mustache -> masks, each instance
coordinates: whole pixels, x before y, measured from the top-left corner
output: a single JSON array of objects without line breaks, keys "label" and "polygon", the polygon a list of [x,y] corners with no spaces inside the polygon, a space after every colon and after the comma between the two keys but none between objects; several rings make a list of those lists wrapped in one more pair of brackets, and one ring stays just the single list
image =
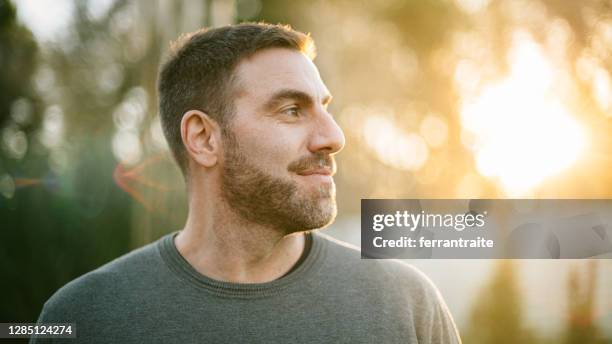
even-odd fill
[{"label": "mustache", "polygon": [[328,154],[324,153],[316,153],[313,155],[307,156],[299,159],[289,164],[288,169],[291,172],[300,173],[312,169],[325,167],[330,169],[334,175],[336,171],[336,163],[334,158]]}]

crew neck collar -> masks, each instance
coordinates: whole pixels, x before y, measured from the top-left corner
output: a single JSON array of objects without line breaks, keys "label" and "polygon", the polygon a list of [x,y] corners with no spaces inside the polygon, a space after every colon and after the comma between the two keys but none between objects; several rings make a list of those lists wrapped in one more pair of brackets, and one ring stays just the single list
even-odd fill
[{"label": "crew neck collar", "polygon": [[255,298],[271,296],[276,294],[315,271],[321,265],[320,262],[323,258],[325,252],[324,247],[326,242],[315,231],[311,232],[312,246],[303,261],[294,270],[278,279],[272,281],[261,283],[239,283],[216,280],[204,275],[199,272],[185,260],[176,247],[174,243],[174,238],[180,231],[176,231],[161,238],[158,243],[158,249],[164,261],[170,269],[181,279],[203,290],[225,297],[248,298]]}]

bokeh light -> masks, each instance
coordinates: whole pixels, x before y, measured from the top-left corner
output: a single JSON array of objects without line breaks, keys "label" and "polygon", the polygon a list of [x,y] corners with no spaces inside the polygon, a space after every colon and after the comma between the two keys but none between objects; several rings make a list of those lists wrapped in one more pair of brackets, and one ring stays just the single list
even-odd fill
[{"label": "bokeh light", "polygon": [[407,133],[397,128],[397,125],[391,120],[382,116],[372,115],[364,121],[363,130],[363,136],[368,145],[375,153],[381,162],[392,167],[403,170],[419,170],[425,163],[428,156],[428,150],[426,142],[419,134],[413,133]]}]

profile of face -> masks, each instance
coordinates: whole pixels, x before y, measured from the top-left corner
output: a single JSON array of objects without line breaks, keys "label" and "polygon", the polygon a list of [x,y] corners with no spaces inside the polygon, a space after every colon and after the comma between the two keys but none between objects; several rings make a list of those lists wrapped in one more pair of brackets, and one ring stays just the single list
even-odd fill
[{"label": "profile of face", "polygon": [[343,132],[327,110],[331,97],[312,61],[301,53],[290,49],[270,48],[258,52],[240,62],[236,68],[236,80],[234,86],[234,114],[223,132],[222,195],[232,210],[245,220],[271,227],[285,234],[323,227],[332,222],[337,212],[333,175],[336,170],[334,155],[342,149],[345,141]]}]

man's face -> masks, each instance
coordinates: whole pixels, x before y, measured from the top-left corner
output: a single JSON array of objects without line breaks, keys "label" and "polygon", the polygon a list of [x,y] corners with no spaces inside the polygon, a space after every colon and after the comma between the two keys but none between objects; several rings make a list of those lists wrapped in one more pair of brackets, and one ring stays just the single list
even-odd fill
[{"label": "man's face", "polygon": [[336,166],[333,155],[341,150],[344,144],[343,132],[326,109],[331,97],[313,63],[299,52],[287,49],[275,48],[263,50],[240,62],[236,69],[235,113],[224,132],[222,191],[224,197],[232,209],[244,219],[256,223],[273,227],[284,234],[323,227],[333,221],[337,212],[335,197],[335,186],[332,176],[335,172]]}]

